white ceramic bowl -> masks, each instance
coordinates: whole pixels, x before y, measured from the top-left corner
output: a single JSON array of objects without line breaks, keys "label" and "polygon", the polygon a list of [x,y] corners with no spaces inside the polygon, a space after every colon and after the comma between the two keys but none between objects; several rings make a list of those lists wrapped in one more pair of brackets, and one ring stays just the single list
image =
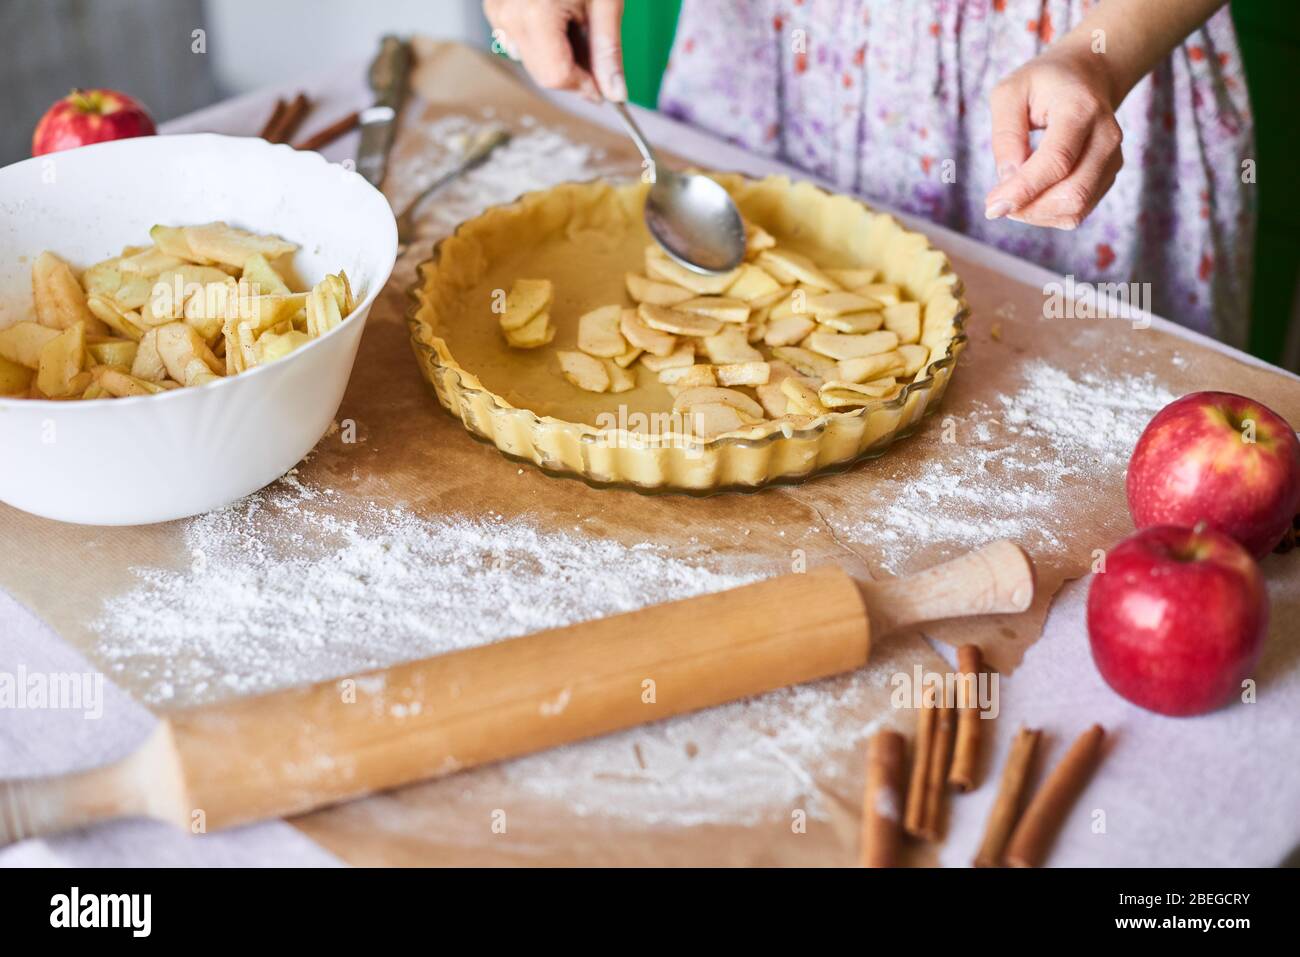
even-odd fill
[{"label": "white ceramic bowl", "polygon": [[209,385],[132,398],[61,402],[0,398],[0,500],[34,514],[64,521],[98,525],[146,524],[184,517],[221,507],[270,483],[296,464],[326,432],[341,402],[368,312],[391,272],[397,253],[396,223],[386,198],[357,174],[309,153],[255,139],[200,134],[148,137],[101,144],[23,161],[0,169],[0,327],[32,317],[30,262],[48,248],[79,269],[119,253],[122,246],[146,244],[152,224],[188,225],[220,220],[254,231],[274,233],[301,245],[292,262],[300,282],[313,285],[330,272],[346,269],[360,304],[341,326],[276,362]]}]

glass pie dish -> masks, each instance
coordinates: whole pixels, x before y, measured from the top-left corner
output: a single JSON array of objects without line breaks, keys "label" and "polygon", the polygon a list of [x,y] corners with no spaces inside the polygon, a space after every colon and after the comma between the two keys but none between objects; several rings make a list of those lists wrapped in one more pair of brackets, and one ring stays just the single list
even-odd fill
[{"label": "glass pie dish", "polygon": [[[968,312],[961,281],[927,238],[855,199],[783,177],[753,179],[736,174],[713,173],[734,198],[747,222],[770,234],[778,244],[832,271],[869,270],[920,306],[921,367],[891,395],[853,408],[813,414],[784,414],[705,438],[673,425],[673,390],[637,364],[635,388],[616,394],[595,394],[572,387],[558,372],[555,349],[574,348],[579,316],[604,305],[630,305],[624,276],[641,268],[651,242],[641,218],[646,184],[565,183],[486,210],[440,241],[419,269],[407,317],[413,348],[421,371],[441,403],[474,436],[491,443],[509,457],[534,464],[550,474],[578,477],[593,485],[700,494],[800,481],[883,453],[894,441],[911,433],[940,402],[966,340],[962,330]],[[556,330],[553,348],[509,349],[498,327],[500,303],[519,277],[547,278],[555,289],[549,311]]]}]

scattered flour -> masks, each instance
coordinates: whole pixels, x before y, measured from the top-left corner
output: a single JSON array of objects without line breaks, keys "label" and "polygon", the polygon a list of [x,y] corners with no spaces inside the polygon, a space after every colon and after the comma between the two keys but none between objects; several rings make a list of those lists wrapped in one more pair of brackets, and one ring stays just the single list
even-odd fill
[{"label": "scattered flour", "polygon": [[[424,517],[367,503],[349,519],[335,494],[301,483],[293,475],[232,506],[188,521],[184,534],[190,565],[178,571],[138,568],[135,588],[107,602],[95,623],[98,657],[150,703],[177,706],[329,678],[744,583],[753,578],[673,557],[657,545],[628,546],[575,533],[548,532],[499,518]],[[857,747],[873,728],[853,705],[889,679],[885,673],[865,672],[816,686],[805,686],[508,763],[502,770],[513,789],[562,802],[571,813],[636,820],[640,825],[745,822],[798,805],[816,817],[826,814],[813,782],[836,749]],[[562,694],[544,706],[556,714],[569,703]],[[363,690],[382,695],[382,683],[363,680]],[[405,702],[395,716],[412,713],[417,703]]]},{"label": "scattered flour", "polygon": [[1039,359],[1024,365],[1025,383],[1016,393],[976,405],[962,416],[944,415],[931,433],[942,445],[915,480],[892,485],[888,501],[868,519],[837,528],[848,539],[883,546],[886,566],[894,571],[918,545],[945,542],[956,548],[972,548],[1003,536],[1017,541],[1036,554],[1062,550],[1064,481],[1122,468],[1148,419],[1176,397],[1158,384],[1153,374],[1116,376],[1086,371],[1075,377]]},{"label": "scattered flour", "polygon": [[[452,181],[419,207],[420,233],[434,239],[449,233],[455,226],[494,205],[511,201],[523,193],[570,181],[583,181],[615,173],[602,150],[574,140],[525,116],[509,143],[495,149],[489,161]],[[395,208],[401,208],[426,185],[452,168],[468,143],[497,124],[488,116],[478,119],[460,115],[448,115],[425,125],[408,129],[403,135],[420,136],[428,148],[404,151],[390,180],[404,185],[402,193],[393,195]],[[430,165],[427,156],[444,155],[443,161]]]},{"label": "scattered flour", "polygon": [[751,578],[689,563],[649,544],[627,547],[609,540],[543,530],[491,516],[422,518],[408,511],[367,504],[345,519],[333,496],[290,478],[227,508],[190,520],[183,533],[191,565],[182,571],[136,568],[137,587],[107,602],[94,627],[101,636],[100,655],[145,690],[149,704],[186,704],[330,678],[742,584]]}]

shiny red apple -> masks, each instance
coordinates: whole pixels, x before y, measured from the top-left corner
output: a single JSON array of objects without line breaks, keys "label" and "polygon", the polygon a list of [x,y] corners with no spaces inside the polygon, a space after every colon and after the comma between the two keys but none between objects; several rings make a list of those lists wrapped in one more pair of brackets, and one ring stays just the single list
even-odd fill
[{"label": "shiny red apple", "polygon": [[1087,621],[1093,659],[1106,683],[1129,701],[1153,711],[1177,717],[1209,712],[1242,693],[1242,681],[1250,676],[1262,650],[1268,621],[1268,599],[1258,565],[1242,546],[1231,537],[1203,526],[1193,529],[1165,525],[1143,529],[1118,544],[1106,555],[1104,569],[1093,577],[1087,602]]},{"label": "shiny red apple", "polygon": [[94,143],[156,134],[154,122],[142,104],[128,95],[111,90],[95,89],[91,90],[75,90],[51,106],[38,123],[33,136],[32,156],[36,156]]},{"label": "shiny red apple", "polygon": [[1278,545],[1300,509],[1300,443],[1289,423],[1263,404],[1243,396],[1221,392],[1191,393],[1169,404],[1154,417],[1143,432],[1130,459],[1126,481],[1129,508],[1138,529],[1163,523],[1191,527],[1201,521],[1233,537],[1259,559]]}]

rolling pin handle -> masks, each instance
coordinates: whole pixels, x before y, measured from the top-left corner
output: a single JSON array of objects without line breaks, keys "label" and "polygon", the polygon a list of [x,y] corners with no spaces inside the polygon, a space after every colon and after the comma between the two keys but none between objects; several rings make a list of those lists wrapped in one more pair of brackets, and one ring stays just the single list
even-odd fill
[{"label": "rolling pin handle", "polygon": [[1000,540],[960,557],[906,577],[858,583],[868,607],[874,634],[884,634],[919,623],[957,617],[1023,612],[1032,604],[1035,587],[1034,567],[1028,555],[1018,545],[1006,540]]},{"label": "rolling pin handle", "polygon": [[163,721],[138,749],[116,763],[72,774],[0,781],[0,846],[98,822],[125,817],[148,817],[188,827],[189,821],[180,769],[169,726]]}]

